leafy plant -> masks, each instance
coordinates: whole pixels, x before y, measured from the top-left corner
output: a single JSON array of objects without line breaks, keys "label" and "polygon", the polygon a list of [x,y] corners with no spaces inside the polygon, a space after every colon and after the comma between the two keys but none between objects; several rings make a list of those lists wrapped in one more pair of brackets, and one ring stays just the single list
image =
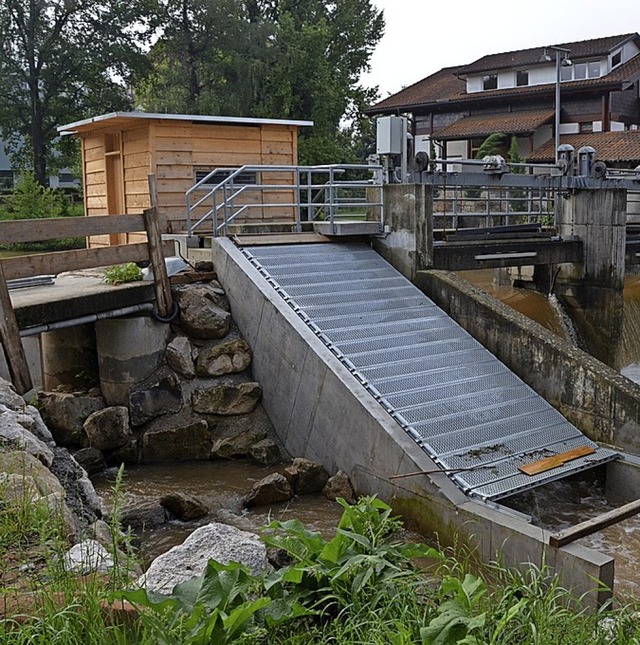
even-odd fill
[{"label": "leafy plant", "polygon": [[125,264],[110,266],[105,272],[103,280],[108,284],[115,285],[142,280],[142,270],[134,263],[130,262]]}]

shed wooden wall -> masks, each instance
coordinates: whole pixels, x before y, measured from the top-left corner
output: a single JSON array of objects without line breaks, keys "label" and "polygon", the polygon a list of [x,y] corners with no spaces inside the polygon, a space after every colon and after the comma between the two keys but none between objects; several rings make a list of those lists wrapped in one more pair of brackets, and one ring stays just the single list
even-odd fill
[{"label": "shed wooden wall", "polygon": [[[297,165],[297,127],[285,125],[237,125],[168,120],[146,121],[129,127],[122,123],[109,125],[101,124],[94,130],[81,133],[83,174],[85,194],[85,210],[87,215],[115,214],[119,211],[126,213],[139,213],[151,205],[147,175],[156,173],[159,216],[166,218],[169,232],[186,231],[185,192],[194,185],[197,171],[209,171],[217,167],[233,167],[245,165]],[[288,206],[280,209],[255,208],[248,211],[244,220],[280,221],[293,218],[294,210]],[[101,235],[90,239],[91,246],[143,241],[143,234],[129,234],[116,239]],[[294,191],[273,191],[264,195],[262,203],[291,203]],[[291,175],[263,173],[262,182],[290,184],[293,179]],[[255,194],[245,201],[258,204],[261,199]]]}]

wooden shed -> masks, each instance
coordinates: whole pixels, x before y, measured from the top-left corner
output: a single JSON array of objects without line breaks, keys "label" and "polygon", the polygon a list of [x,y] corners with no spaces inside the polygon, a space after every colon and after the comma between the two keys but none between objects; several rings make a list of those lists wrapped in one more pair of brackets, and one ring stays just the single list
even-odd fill
[{"label": "wooden shed", "polygon": [[[180,233],[186,231],[185,192],[199,179],[215,168],[249,165],[297,165],[298,127],[313,125],[308,121],[145,113],[141,112],[116,112],[68,124],[57,128],[61,134],[74,134],[81,139],[82,165],[85,211],[87,215],[122,214],[139,213],[151,205],[148,174],[156,176],[158,213],[166,220],[169,232]],[[129,239],[111,238],[91,241],[100,244],[114,244],[137,241],[131,233]]]}]

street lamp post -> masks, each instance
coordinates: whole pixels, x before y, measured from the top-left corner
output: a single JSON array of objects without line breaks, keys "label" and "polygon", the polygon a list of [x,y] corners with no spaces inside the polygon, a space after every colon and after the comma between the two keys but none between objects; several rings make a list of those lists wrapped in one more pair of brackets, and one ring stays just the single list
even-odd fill
[{"label": "street lamp post", "polygon": [[551,57],[548,53],[548,49],[555,52],[555,117],[554,126],[555,148],[555,162],[558,163],[558,150],[560,143],[560,135],[559,131],[560,127],[561,97],[560,93],[561,73],[561,66],[568,66],[573,64],[569,58],[570,50],[565,48],[554,46],[550,46],[545,48],[542,60],[546,62],[551,62]]}]

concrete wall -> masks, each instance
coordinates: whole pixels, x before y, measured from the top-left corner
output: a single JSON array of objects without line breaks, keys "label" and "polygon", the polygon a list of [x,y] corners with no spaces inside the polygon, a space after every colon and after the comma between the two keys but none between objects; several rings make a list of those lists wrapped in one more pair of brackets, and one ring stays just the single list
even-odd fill
[{"label": "concrete wall", "polygon": [[413,279],[416,270],[432,266],[433,254],[433,246],[432,193],[431,188],[420,184],[391,184],[384,186],[384,223],[390,232],[381,238],[373,238],[373,248],[409,279]]},{"label": "concrete wall", "polygon": [[569,345],[551,332],[500,302],[453,273],[436,270],[418,273],[416,285],[521,378],[555,407],[570,421],[594,440],[618,447],[633,454],[640,454],[640,387],[583,351]]},{"label": "concrete wall", "polygon": [[560,572],[563,584],[578,593],[591,592],[587,599],[594,604],[604,601],[608,593],[594,591],[598,579],[611,588],[613,584],[613,558],[573,544],[558,550],[548,547],[548,533],[505,512],[468,499],[444,474],[426,475],[396,480],[389,480],[390,475],[434,469],[434,463],[385,411],[274,291],[228,239],[214,240],[212,252],[216,270],[229,298],[234,319],[253,350],[253,373],[264,389],[263,403],[281,440],[291,454],[319,461],[331,472],[341,469],[347,472],[360,494],[376,494],[391,503],[396,511],[402,513],[408,525],[425,533],[437,533],[442,544],[453,544],[456,540],[472,549],[484,562],[499,559],[508,566],[517,567],[524,563],[546,564]]}]

